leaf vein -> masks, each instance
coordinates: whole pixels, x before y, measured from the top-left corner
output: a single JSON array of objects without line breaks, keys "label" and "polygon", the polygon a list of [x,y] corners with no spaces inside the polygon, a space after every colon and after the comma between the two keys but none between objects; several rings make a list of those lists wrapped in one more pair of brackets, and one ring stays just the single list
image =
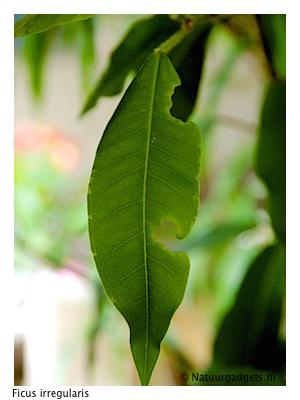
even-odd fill
[{"label": "leaf vein", "polygon": [[142,232],[138,232],[138,233],[125,240],[122,242],[117,246],[104,258],[103,262],[103,266],[106,265],[107,260],[118,250],[126,244],[137,237],[142,234]]}]

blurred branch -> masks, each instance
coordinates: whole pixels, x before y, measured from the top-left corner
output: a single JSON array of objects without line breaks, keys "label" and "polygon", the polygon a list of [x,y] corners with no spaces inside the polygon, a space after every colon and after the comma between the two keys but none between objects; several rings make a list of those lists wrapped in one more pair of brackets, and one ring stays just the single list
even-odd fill
[{"label": "blurred branch", "polygon": [[230,77],[234,67],[237,61],[240,57],[243,52],[248,48],[247,43],[238,38],[232,42],[232,43],[228,51],[222,64],[218,69],[214,77],[212,87],[207,100],[205,104],[204,108],[198,121],[203,133],[208,132],[215,122],[216,114],[215,116],[215,111],[219,103],[224,89]]},{"label": "blurred branch", "polygon": [[238,130],[244,133],[250,134],[254,134],[256,133],[257,125],[254,123],[240,119],[234,116],[226,115],[222,115],[218,114],[220,115],[216,115],[215,122],[215,124],[220,125],[225,125],[230,127],[236,130]]},{"label": "blurred branch", "polygon": [[220,15],[203,15],[186,14],[182,15],[172,15],[171,18],[180,22],[181,22],[181,28],[177,31],[161,44],[155,51],[164,53],[168,54],[175,47],[188,35],[193,32],[196,27],[202,24],[209,23],[213,24],[222,22],[228,20],[231,16],[230,14]]}]

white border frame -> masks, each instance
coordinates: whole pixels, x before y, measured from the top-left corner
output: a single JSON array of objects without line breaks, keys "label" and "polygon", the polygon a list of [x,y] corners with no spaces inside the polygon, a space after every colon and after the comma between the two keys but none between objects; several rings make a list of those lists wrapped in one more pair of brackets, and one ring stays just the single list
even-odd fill
[{"label": "white border frame", "polygon": [[290,1],[276,0],[182,0],[82,0],[66,0],[14,0],[14,9],[21,13],[74,13],[72,12],[81,13],[112,14],[129,14],[174,13],[202,13],[206,14],[225,13],[231,13],[236,14],[241,13],[286,13],[288,2]]},{"label": "white border frame", "polygon": [[[22,13],[62,13],[130,14],[173,13],[235,13],[287,13],[287,73],[288,77],[287,96],[287,172],[287,241],[288,245],[287,270],[287,323],[288,331],[287,354],[288,359],[287,376],[287,387],[166,387],[135,387],[111,386],[87,387],[90,393],[89,399],[130,399],[149,400],[162,398],[166,400],[199,399],[237,399],[250,400],[264,398],[275,400],[288,398],[293,399],[298,391],[299,345],[300,332],[299,327],[299,308],[296,296],[299,292],[300,274],[300,267],[298,251],[299,243],[299,209],[300,205],[299,186],[299,153],[300,149],[299,114],[299,76],[300,72],[299,53],[299,14],[296,0],[130,0],[15,0],[13,4],[1,4],[0,23],[0,66],[0,86],[1,90],[0,103],[0,176],[1,194],[0,217],[0,261],[0,309],[1,313],[0,344],[0,399],[12,399],[13,377],[13,320],[12,316],[13,242],[13,120],[14,112],[13,93],[14,87],[13,64],[13,14]],[[43,388],[62,390],[64,387],[52,386]]]}]

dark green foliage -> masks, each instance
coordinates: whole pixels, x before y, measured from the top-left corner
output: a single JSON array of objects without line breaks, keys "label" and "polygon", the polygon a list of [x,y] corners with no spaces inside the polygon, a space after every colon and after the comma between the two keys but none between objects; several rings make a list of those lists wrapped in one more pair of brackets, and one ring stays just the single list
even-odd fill
[{"label": "dark green foliage", "polygon": [[[145,58],[151,51],[157,47],[173,33],[181,28],[178,22],[171,19],[166,15],[156,15],[150,18],[140,20],[136,22],[117,48],[112,54],[109,66],[99,80],[95,87],[89,95],[83,108],[82,115],[93,108],[102,96],[113,96],[119,94],[122,90],[126,79],[131,72],[136,72],[142,64]],[[206,42],[212,27],[211,23],[203,22],[195,27],[190,35],[172,50],[169,56],[180,77],[182,85],[176,89],[173,98],[173,106],[171,111],[172,115],[186,121],[193,109],[197,96],[204,61]]]},{"label": "dark green foliage", "polygon": [[203,23],[196,27],[190,35],[171,51],[170,58],[181,80],[181,85],[175,89],[175,93],[173,97],[173,106],[171,110],[172,115],[185,121],[188,119],[192,111],[197,98],[198,90],[205,58],[205,51],[207,39],[212,27],[210,23]]},{"label": "dark green foliage", "polygon": [[267,57],[270,63],[272,71],[274,77],[284,79],[286,75],[286,14],[264,14],[257,16],[258,23],[260,27],[262,39]]},{"label": "dark green foliage", "polygon": [[[243,281],[234,305],[225,318],[219,329],[215,344],[212,372],[230,373],[233,366],[237,371],[244,367],[247,371],[249,367],[264,371],[276,371],[275,381],[252,382],[251,385],[285,385],[285,345],[279,338],[279,328],[282,316],[285,288],[285,183],[286,149],[286,128],[285,124],[286,114],[286,87],[284,81],[273,81],[268,88],[262,111],[258,134],[257,161],[257,172],[266,184],[269,192],[269,212],[275,232],[282,243],[267,248],[259,255],[250,267]],[[229,384],[242,384],[233,382]]]},{"label": "dark green foliage", "polygon": [[234,306],[225,318],[221,326],[215,343],[214,358],[214,365],[220,366],[249,366],[263,370],[278,370],[284,366],[285,362],[284,350],[278,336],[279,327],[281,316],[285,279],[285,250],[283,246],[277,245],[265,249],[256,259],[250,267],[239,290]]},{"label": "dark green foliage", "polygon": [[149,53],[172,34],[179,26],[178,22],[171,19],[166,15],[156,15],[149,18],[144,18],[136,22],[131,28],[119,45],[114,51],[111,56],[110,62],[106,70],[99,80],[95,87],[91,92],[88,97],[83,108],[82,115],[93,108],[102,96],[113,96],[118,94],[122,91],[126,79],[130,73],[137,71]]},{"label": "dark green foliage", "polygon": [[165,220],[170,220],[175,223],[177,238],[183,238],[188,234],[196,217],[199,199],[200,138],[198,128],[191,122],[184,123],[170,115],[171,97],[175,87],[181,83],[172,64],[166,55],[154,53],[147,60],[126,92],[108,125],[98,148],[89,187],[88,203],[89,215],[89,232],[94,258],[104,286],[108,295],[126,319],[130,328],[130,340],[133,356],[143,385],[148,384],[160,350],[160,343],[165,335],[174,312],[182,301],[189,270],[189,260],[185,253],[171,251],[159,243],[156,237],[157,230]]},{"label": "dark green foliage", "polygon": [[257,172],[267,186],[269,191],[269,209],[274,229],[280,240],[285,241],[286,195],[286,85],[284,81],[271,82],[268,90],[262,112],[258,139],[257,158]]}]

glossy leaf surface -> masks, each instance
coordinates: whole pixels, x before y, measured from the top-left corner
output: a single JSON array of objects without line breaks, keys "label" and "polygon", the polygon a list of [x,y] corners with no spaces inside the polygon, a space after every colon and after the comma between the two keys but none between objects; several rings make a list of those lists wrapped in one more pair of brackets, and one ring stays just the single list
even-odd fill
[{"label": "glossy leaf surface", "polygon": [[156,231],[166,219],[175,222],[178,238],[183,238],[189,233],[197,213],[199,197],[200,140],[198,128],[192,123],[185,123],[171,116],[170,111],[172,104],[171,98],[175,87],[180,84],[179,77],[167,56],[155,52],[147,60],[128,89],[108,125],[98,148],[90,182],[88,199],[90,240],[95,260],[107,294],[126,319],[130,328],[130,339],[132,351],[142,384],[147,385],[159,354],[161,341],[165,335],[174,312],[182,301],[189,271],[189,261],[187,255],[181,252],[172,252],[156,240]]}]

